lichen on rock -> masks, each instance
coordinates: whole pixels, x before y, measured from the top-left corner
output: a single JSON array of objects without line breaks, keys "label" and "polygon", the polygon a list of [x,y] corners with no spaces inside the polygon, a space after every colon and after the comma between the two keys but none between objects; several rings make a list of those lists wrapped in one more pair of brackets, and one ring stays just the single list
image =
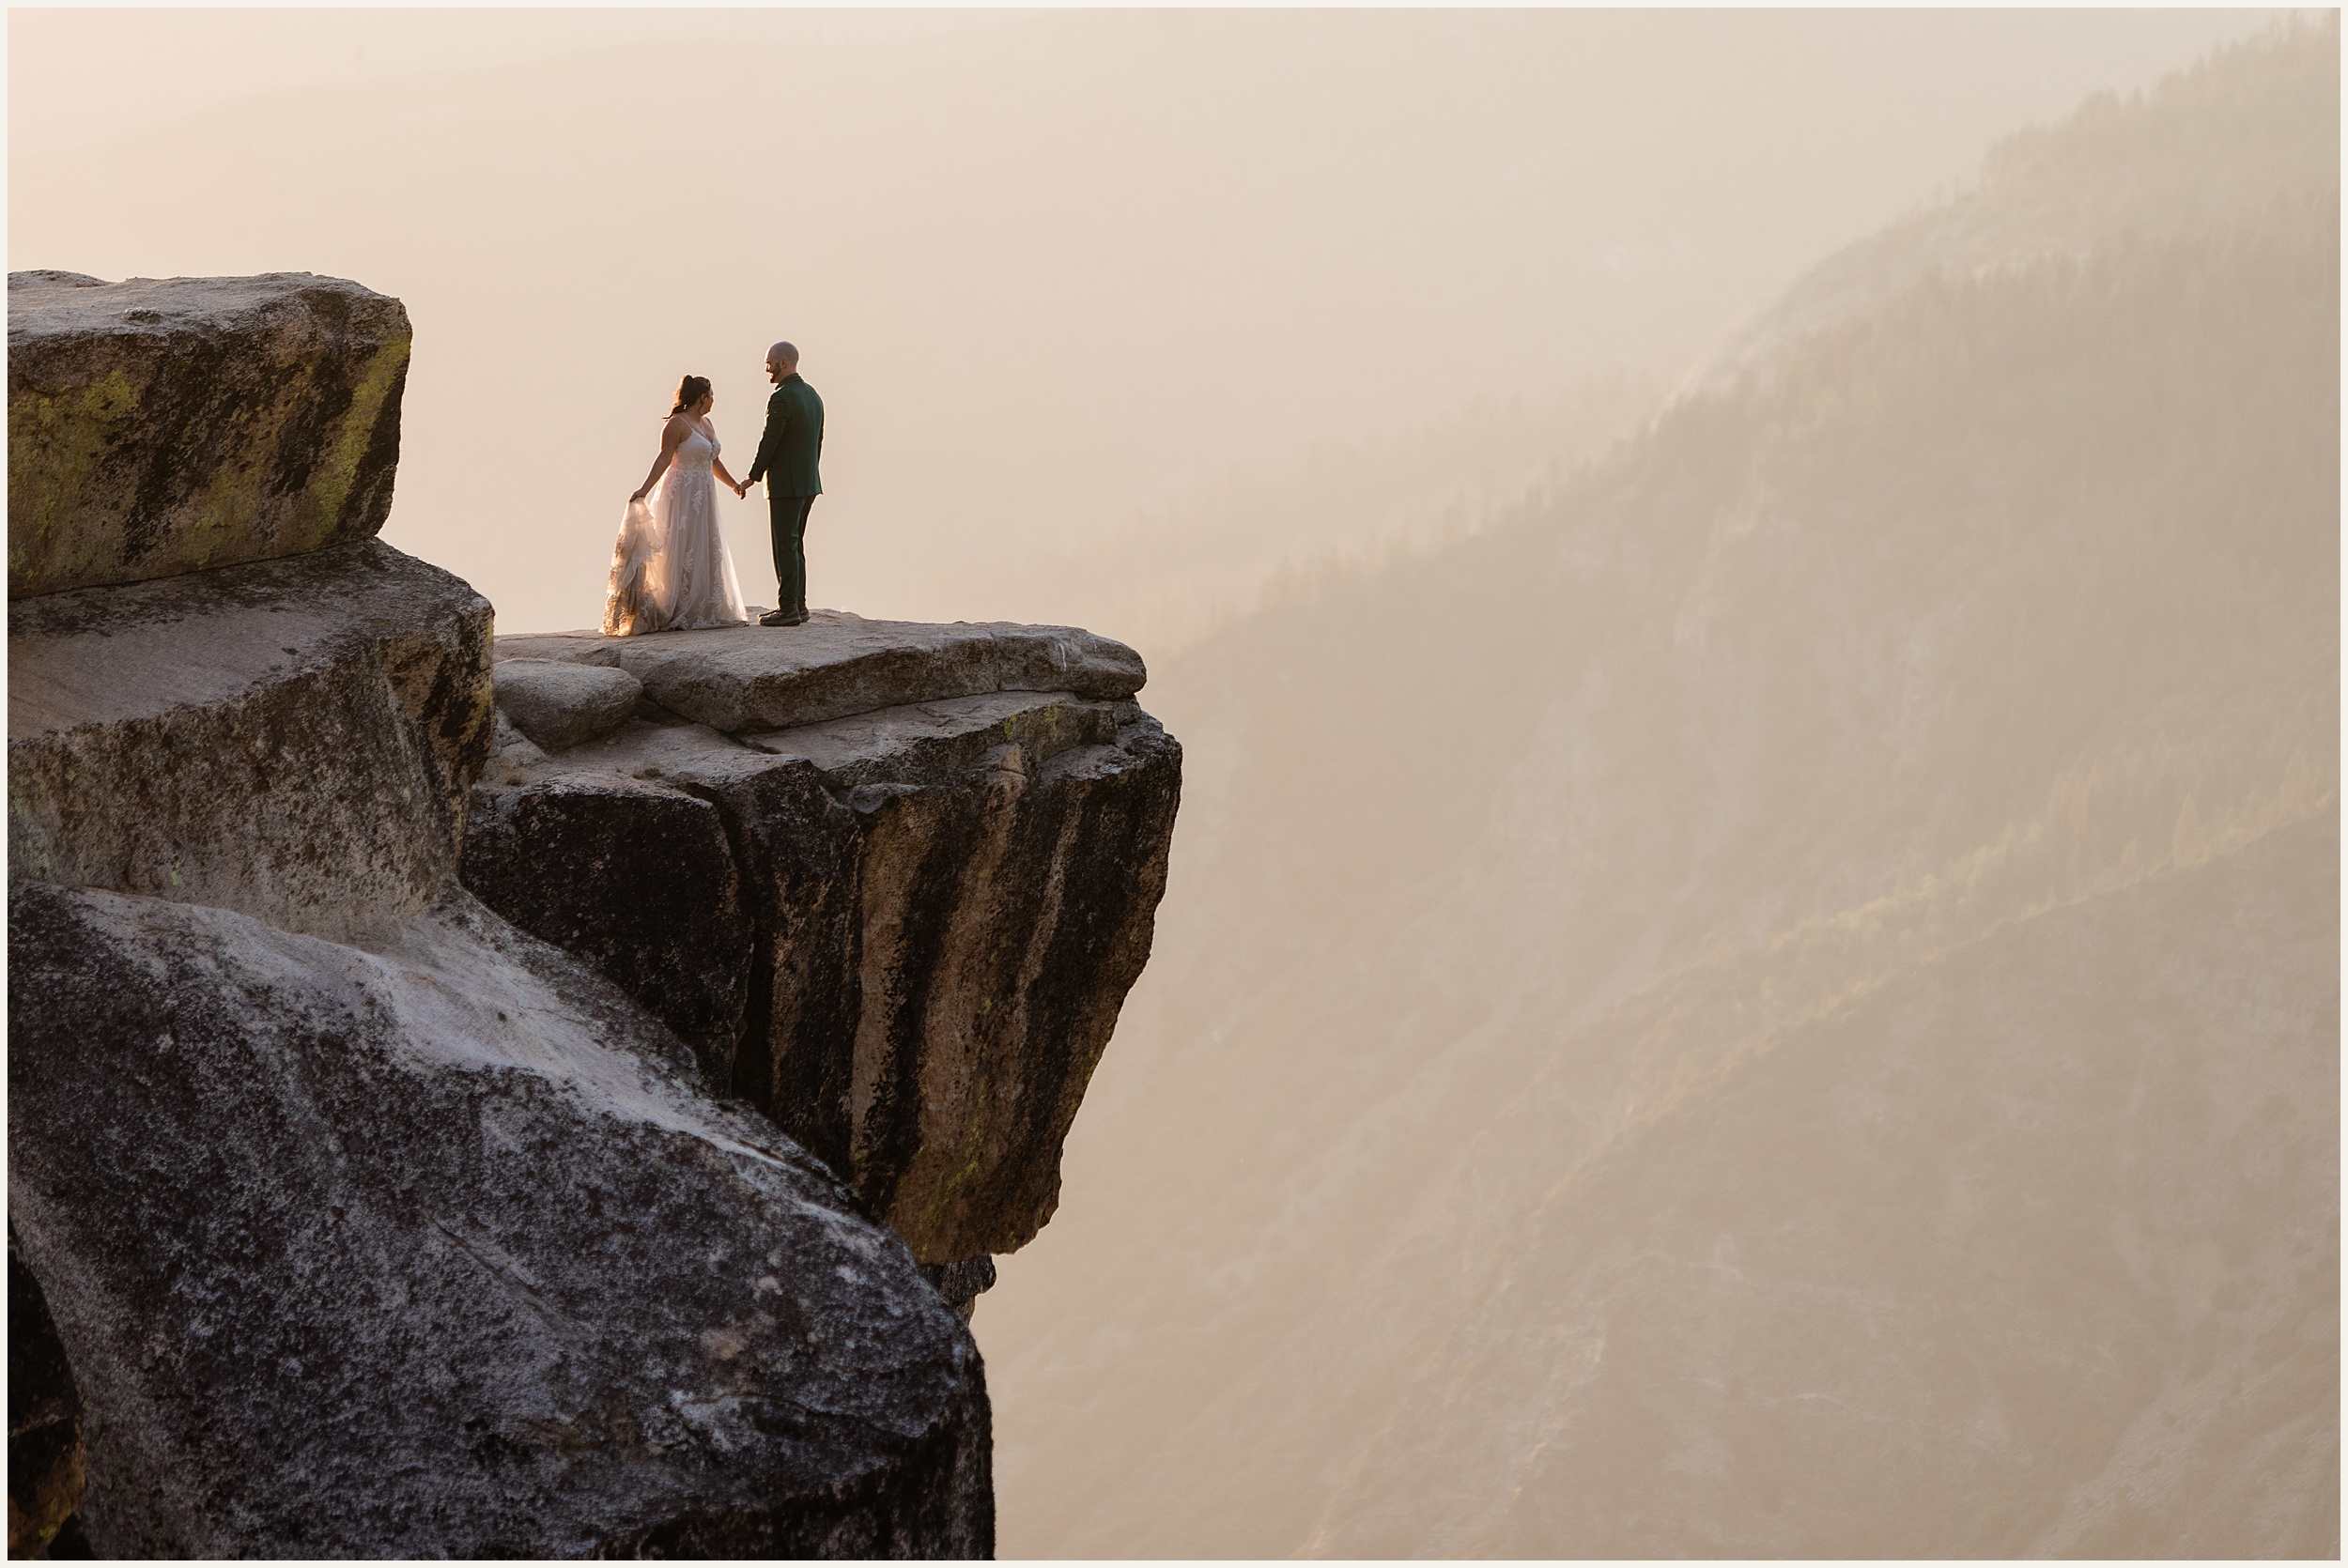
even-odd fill
[{"label": "lichen on rock", "polygon": [[9,597],[18,598],[87,586],[123,583],[303,552],[373,537],[389,513],[411,331],[400,302],[343,280],[289,272],[253,278],[133,280],[113,284],[51,271],[10,273],[8,408]]}]

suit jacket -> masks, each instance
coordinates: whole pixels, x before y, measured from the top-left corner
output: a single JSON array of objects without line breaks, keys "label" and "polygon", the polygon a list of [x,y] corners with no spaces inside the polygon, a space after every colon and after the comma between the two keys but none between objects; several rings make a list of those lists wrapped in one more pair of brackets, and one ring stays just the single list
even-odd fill
[{"label": "suit jacket", "polygon": [[784,378],[770,396],[765,430],[746,484],[767,477],[769,496],[811,497],[822,494],[818,464],[823,438],[824,407],[816,392],[795,372]]}]

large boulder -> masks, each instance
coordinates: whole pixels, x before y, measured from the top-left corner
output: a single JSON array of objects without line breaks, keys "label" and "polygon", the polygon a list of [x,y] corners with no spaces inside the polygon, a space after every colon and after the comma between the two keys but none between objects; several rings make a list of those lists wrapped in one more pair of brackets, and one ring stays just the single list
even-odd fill
[{"label": "large boulder", "polygon": [[[931,1267],[968,1264],[1029,1241],[1057,1207],[1060,1148],[1122,1003],[1147,959],[1180,791],[1180,747],[1125,695],[1140,684],[1139,658],[1105,639],[1047,628],[1014,628],[990,647],[985,627],[911,628],[905,650],[888,651],[889,624],[829,616],[807,628],[724,632],[639,638],[501,638],[498,653],[614,660],[641,676],[653,701],[611,735],[555,756],[512,744],[492,761],[468,817],[466,885],[522,928],[591,961],[695,1043],[714,1084],[748,1099],[837,1170]],[[852,690],[877,709],[778,729],[774,713],[827,712]],[[1028,688],[1055,669],[1113,697]],[[663,693],[739,727],[735,734],[665,707]],[[1060,668],[1032,661],[1055,638],[1084,653]],[[981,1278],[975,1268],[937,1275],[941,1283]]]},{"label": "large boulder", "polygon": [[101,283],[74,273],[12,272],[8,299],[8,592],[10,599],[94,585],[117,584],[309,551],[372,537],[390,508],[411,331],[401,302],[349,282],[301,273]]},{"label": "large boulder", "polygon": [[241,911],[283,927],[346,941],[390,934],[436,897],[455,869],[467,792],[487,752],[493,726],[487,656],[491,607],[462,580],[371,540],[313,554],[131,585],[12,601],[8,612],[8,822],[10,876],[104,887]]},{"label": "large boulder", "polygon": [[453,892],[375,953],[342,946],[219,909],[26,883],[10,895],[10,1212],[76,1376],[89,1456],[83,1519],[102,1556],[977,1556],[991,1550],[988,1415],[976,1347],[896,1237],[858,1217],[852,1195],[761,1117],[711,1101],[676,1040],[607,982]]}]

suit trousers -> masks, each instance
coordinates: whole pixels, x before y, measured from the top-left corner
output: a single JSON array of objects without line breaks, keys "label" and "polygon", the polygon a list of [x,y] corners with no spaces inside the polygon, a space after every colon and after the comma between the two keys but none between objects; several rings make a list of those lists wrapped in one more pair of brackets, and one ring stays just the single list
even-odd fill
[{"label": "suit trousers", "polygon": [[807,579],[803,536],[815,496],[782,496],[770,491],[768,497],[773,554],[778,582],[777,609],[804,612],[807,607]]}]

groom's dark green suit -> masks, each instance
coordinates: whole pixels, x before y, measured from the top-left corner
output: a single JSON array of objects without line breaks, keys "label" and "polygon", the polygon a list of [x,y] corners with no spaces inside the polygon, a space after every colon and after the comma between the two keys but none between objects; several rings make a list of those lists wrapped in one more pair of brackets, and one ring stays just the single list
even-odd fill
[{"label": "groom's dark green suit", "polygon": [[815,497],[823,492],[817,467],[823,440],[824,408],[819,395],[794,371],[783,378],[770,397],[764,434],[746,483],[766,479],[774,558],[779,585],[777,609],[805,614],[807,592],[804,544],[806,523]]}]

